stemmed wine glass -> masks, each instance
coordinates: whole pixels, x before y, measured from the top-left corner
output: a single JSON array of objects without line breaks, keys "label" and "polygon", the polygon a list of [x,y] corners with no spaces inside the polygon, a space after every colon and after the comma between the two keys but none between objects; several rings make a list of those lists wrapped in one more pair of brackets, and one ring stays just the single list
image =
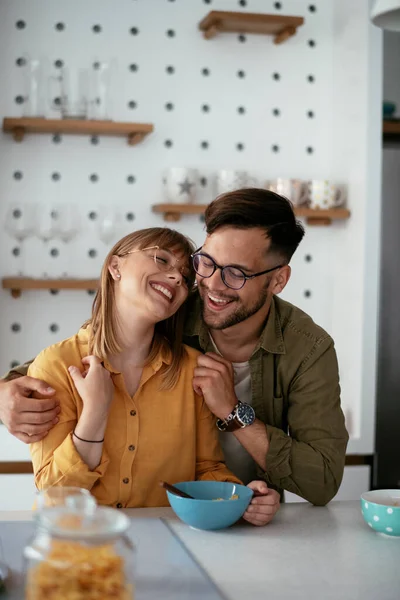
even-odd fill
[{"label": "stemmed wine glass", "polygon": [[44,277],[49,277],[53,270],[53,261],[55,256],[58,255],[58,250],[56,255],[51,255],[49,251],[49,241],[55,238],[59,235],[61,224],[59,205],[52,202],[41,205],[36,223],[35,233],[38,238],[43,241],[43,246],[45,254],[45,258],[43,262],[43,273]]},{"label": "stemmed wine glass", "polygon": [[[58,206],[59,222],[59,227],[58,238],[67,245],[78,236],[80,232],[80,214],[77,205],[73,203],[63,202]],[[63,277],[65,277],[67,273],[71,274],[76,266],[76,258],[73,251],[75,247],[69,247],[64,254],[63,271]]]},{"label": "stemmed wine glass", "polygon": [[98,223],[98,235],[101,240],[107,245],[111,245],[111,242],[116,241],[116,239],[120,230],[121,223],[120,222],[120,216],[117,210],[113,207],[101,207],[100,212]]},{"label": "stemmed wine glass", "polygon": [[59,232],[58,236],[63,242],[67,243],[74,239],[79,234],[80,228],[80,217],[77,205],[72,203],[60,203],[57,209],[59,217]]},{"label": "stemmed wine glass", "polygon": [[25,275],[25,259],[23,243],[26,239],[34,234],[35,228],[35,220],[37,215],[34,204],[27,204],[20,202],[12,202],[8,204],[5,218],[4,227],[9,234],[20,243],[19,247],[13,248],[13,254],[16,260],[15,263],[17,267],[16,271],[19,276]]}]

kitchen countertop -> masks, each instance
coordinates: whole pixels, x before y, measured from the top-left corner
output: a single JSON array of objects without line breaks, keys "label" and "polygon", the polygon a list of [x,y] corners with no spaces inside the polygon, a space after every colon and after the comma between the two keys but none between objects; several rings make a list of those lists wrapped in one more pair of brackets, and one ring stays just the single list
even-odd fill
[{"label": "kitchen countertop", "polygon": [[[266,527],[256,528],[244,523],[219,532],[206,532],[191,529],[179,520],[169,508],[151,509],[129,509],[124,512],[133,519],[133,532],[135,518],[163,518],[193,557],[215,583],[227,600],[241,600],[249,598],[266,597],[276,600],[396,600],[400,598],[400,538],[393,538],[379,535],[368,528],[362,518],[358,502],[332,502],[326,507],[316,507],[303,503],[284,504],[274,521]],[[32,512],[0,511],[0,521],[31,520]]]}]

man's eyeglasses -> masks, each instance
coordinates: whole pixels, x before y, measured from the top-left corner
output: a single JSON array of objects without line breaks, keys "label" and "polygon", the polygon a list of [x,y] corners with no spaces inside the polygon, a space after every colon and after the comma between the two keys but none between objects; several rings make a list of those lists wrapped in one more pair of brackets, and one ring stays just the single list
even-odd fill
[{"label": "man's eyeglasses", "polygon": [[221,277],[224,284],[231,289],[238,290],[244,286],[247,280],[250,280],[273,271],[282,267],[284,265],[280,265],[251,275],[247,275],[239,268],[231,265],[223,266],[218,265],[208,254],[200,253],[201,247],[191,256],[194,269],[199,276],[205,278],[210,278],[218,268],[221,272]]},{"label": "man's eyeglasses", "polygon": [[191,287],[193,283],[193,279],[190,275],[189,269],[184,266],[177,266],[181,259],[177,259],[174,254],[158,246],[147,247],[147,248],[132,250],[126,253],[125,255],[139,252],[143,252],[146,256],[154,261],[159,271],[164,272],[170,272],[176,269],[181,273],[184,282],[187,286]]}]

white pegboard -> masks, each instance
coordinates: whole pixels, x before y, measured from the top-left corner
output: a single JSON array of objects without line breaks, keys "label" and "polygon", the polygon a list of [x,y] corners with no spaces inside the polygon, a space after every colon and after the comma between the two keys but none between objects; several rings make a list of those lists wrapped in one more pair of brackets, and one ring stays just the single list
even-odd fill
[{"label": "white pegboard", "polygon": [[[60,0],[0,0],[0,116],[22,116],[23,106],[16,101],[22,94],[22,79],[18,59],[26,53],[75,66],[88,66],[93,60],[114,58],[119,63],[112,96],[113,119],[154,123],[155,131],[136,147],[129,147],[123,138],[101,137],[94,144],[89,136],[27,135],[22,143],[16,144],[9,135],[0,135],[0,276],[14,275],[16,260],[11,251],[16,244],[3,229],[6,202],[77,202],[83,230],[77,239],[67,244],[50,240],[46,252],[55,247],[60,253],[52,265],[60,274],[96,278],[108,248],[98,239],[95,222],[87,216],[102,206],[116,205],[122,214],[121,236],[132,229],[164,224],[162,217],[151,212],[151,205],[162,201],[162,172],[172,166],[196,167],[205,180],[196,200],[201,203],[210,201],[215,194],[212,175],[220,168],[245,168],[262,183],[276,177],[333,178],[357,191],[357,181],[369,177],[367,160],[357,158],[354,170],[337,166],[341,148],[335,139],[336,115],[334,76],[343,33],[337,18],[347,12],[345,0],[285,0],[277,3],[270,0],[212,0],[119,0],[118,4],[103,0],[72,0],[67,3]],[[308,227],[306,237],[293,260],[293,276],[283,296],[308,312],[337,339],[341,370],[344,375],[343,402],[346,412],[352,413],[352,436],[359,439],[363,435],[360,428],[362,360],[345,352],[346,336],[336,315],[351,312],[359,325],[354,347],[362,348],[362,322],[358,300],[364,293],[362,278],[354,298],[335,293],[341,273],[337,260],[338,255],[349,257],[351,268],[363,270],[365,198],[350,194],[349,205],[358,218],[326,228]],[[7,370],[12,361],[23,361],[51,343],[73,334],[90,312],[92,297],[85,292],[28,292],[15,301],[7,291],[0,292],[0,370]],[[304,15],[305,23],[293,38],[276,47],[271,36],[246,35],[243,42],[236,34],[222,34],[209,41],[204,40],[196,25],[212,9]],[[41,275],[45,256],[42,242],[30,238],[24,243],[30,275]],[[355,0],[345,26],[363,35],[368,31],[368,12],[362,0]],[[186,216],[175,226],[200,245],[204,235],[202,220],[197,216]],[[366,82],[364,46],[354,44],[351,69]],[[370,118],[366,112],[356,124],[366,129]],[[354,101],[368,102],[368,92],[365,88]],[[351,136],[359,131],[346,121],[346,135]],[[370,434],[363,447],[365,452],[373,450]],[[126,220],[127,213],[133,213],[134,220]],[[92,174],[99,176],[95,183],[90,180]]]}]

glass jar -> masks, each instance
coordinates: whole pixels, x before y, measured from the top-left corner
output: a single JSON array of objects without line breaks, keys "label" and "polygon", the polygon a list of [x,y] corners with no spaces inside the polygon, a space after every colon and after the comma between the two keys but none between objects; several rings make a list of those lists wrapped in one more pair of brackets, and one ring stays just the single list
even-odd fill
[{"label": "glass jar", "polygon": [[39,518],[42,511],[47,508],[61,507],[72,508],[72,510],[76,510],[80,508],[86,513],[91,510],[95,510],[97,504],[96,500],[87,489],[76,487],[52,486],[37,492],[36,496],[34,517]]},{"label": "glass jar", "polygon": [[74,502],[73,495],[68,497],[68,503],[41,507],[36,516],[36,531],[31,541],[24,550],[26,593],[25,600],[96,600],[112,598],[114,600],[132,600],[134,596],[133,584],[134,548],[126,533],[130,523],[128,518],[121,512],[111,508],[94,506],[91,498],[76,494]]}]

